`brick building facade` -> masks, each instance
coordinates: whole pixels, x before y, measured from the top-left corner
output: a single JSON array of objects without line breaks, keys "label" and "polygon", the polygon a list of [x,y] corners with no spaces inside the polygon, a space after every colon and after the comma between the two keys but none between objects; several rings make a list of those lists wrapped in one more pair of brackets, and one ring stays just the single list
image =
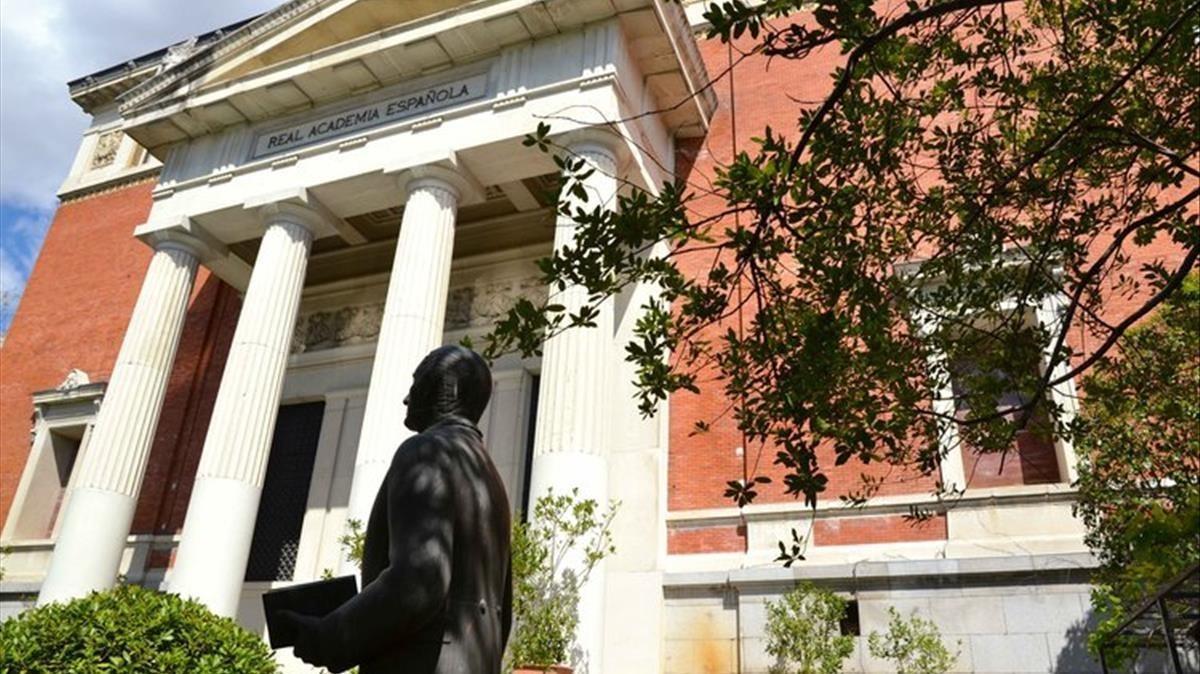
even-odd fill
[{"label": "brick building facade", "polygon": [[[795,99],[820,98],[840,57],[831,49],[798,63],[749,58],[717,87],[700,86],[730,63],[727,45],[704,38],[697,9],[664,2],[485,2],[367,11],[368,2],[305,0],[71,83],[71,95],[94,119],[60,195],[62,200],[0,355],[0,518],[8,551],[0,597],[9,613],[31,603],[53,580],[52,560],[72,502],[133,503],[129,528],[110,533],[117,566],[97,572],[192,594],[261,632],[260,592],[343,566],[336,541],[362,494],[373,495],[369,448],[395,446],[396,432],[370,400],[403,388],[406,372],[381,374],[374,361],[383,350],[403,364],[432,345],[484,332],[509,300],[541,294],[532,260],[551,251],[563,229],[539,188],[553,182],[554,166],[518,146],[541,116],[575,106],[619,119],[685,95],[697,103],[622,127],[636,145],[595,136],[598,119],[572,120],[562,138],[591,161],[647,187],[672,177],[700,183],[763,129],[794,127]],[[631,333],[635,302],[610,314],[613,336],[591,363],[505,357],[496,366],[497,393],[483,426],[518,512],[548,484],[576,484],[584,493],[622,501],[614,531],[618,550],[588,600],[581,639],[593,672],[765,672],[764,603],[804,578],[851,597],[862,635],[885,625],[888,605],[932,617],[960,651],[960,672],[1090,671],[1083,644],[1089,624],[1087,577],[1093,563],[1071,510],[1072,452],[1060,446],[1029,447],[1024,465],[1006,470],[963,456],[966,468],[981,475],[956,507],[918,525],[903,517],[911,506],[932,505],[933,477],[892,473],[878,497],[857,511],[823,501],[814,513],[774,489],[740,512],[721,494],[749,458],[771,476],[770,456],[751,456],[728,418],[703,435],[690,434],[695,421],[715,419],[727,403],[715,390],[674,395],[654,419],[640,419],[619,347]],[[133,423],[98,416],[116,394],[117,369],[155,368],[121,349],[161,350],[173,340],[133,334],[135,303],[182,312],[172,358],[160,358],[161,409],[130,412],[154,430],[142,457],[116,460],[81,477],[85,454],[131,455],[124,445],[97,447],[95,428]],[[346,115],[365,121],[392,101],[441,87],[466,92],[462,101],[298,143],[286,134]],[[409,266],[421,270],[408,286],[446,297],[421,319],[436,326],[431,342],[394,337],[400,299],[391,278]],[[243,475],[219,465],[220,427],[233,417],[266,430],[266,444],[236,448],[264,467]],[[453,255],[441,268],[408,248],[397,230],[423,222],[450,218]],[[222,577],[205,568],[223,553],[184,551],[188,539],[211,544],[205,517],[221,517],[246,549]],[[188,259],[199,262],[177,301],[156,295],[147,271],[168,249],[185,277]],[[808,561],[787,570],[770,562],[793,527],[809,537]],[[271,362],[284,374],[276,389],[244,406],[228,398],[270,378]],[[250,330],[288,338],[284,348],[247,357]],[[572,416],[570,403],[594,395],[607,430]],[[863,636],[847,671],[888,671],[867,655]],[[853,464],[831,471],[831,495],[859,478]],[[230,489],[230,511],[209,515],[212,485]],[[147,375],[118,395],[152,401]],[[442,205],[420,213],[411,205],[424,188]],[[299,258],[270,237],[285,232],[305,248]],[[297,305],[289,317],[262,316],[263,306]],[[1170,259],[1179,253],[1165,243],[1145,253]],[[290,297],[284,266],[301,275]],[[288,472],[283,452],[306,469]]]}]

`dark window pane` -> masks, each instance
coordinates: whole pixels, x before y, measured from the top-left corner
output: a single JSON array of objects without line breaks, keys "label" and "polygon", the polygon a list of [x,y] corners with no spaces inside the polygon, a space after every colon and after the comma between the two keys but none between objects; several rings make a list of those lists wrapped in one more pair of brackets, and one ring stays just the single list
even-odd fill
[{"label": "dark window pane", "polygon": [[292,580],[298,546],[308,495],[323,414],[324,402],[281,406],[275,429],[245,580],[250,581]]}]

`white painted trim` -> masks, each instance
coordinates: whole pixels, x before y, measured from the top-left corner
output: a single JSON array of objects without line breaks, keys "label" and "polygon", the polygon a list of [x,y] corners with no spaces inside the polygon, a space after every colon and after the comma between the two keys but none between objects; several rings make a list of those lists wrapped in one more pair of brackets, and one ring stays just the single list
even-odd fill
[{"label": "white painted trim", "polygon": [[[959,498],[937,499],[923,493],[881,496],[872,498],[862,507],[847,506],[837,501],[819,501],[814,514],[818,518],[857,517],[890,514],[907,513],[912,505],[937,509],[992,507],[1030,503],[1074,501],[1078,490],[1061,482],[1052,484],[1022,485],[971,490]],[[749,521],[795,518],[799,516],[812,517],[814,510],[798,503],[748,504],[742,511],[733,507],[669,511],[665,517],[669,527],[711,526],[741,522],[742,514]]]},{"label": "white painted trim", "polygon": [[757,585],[789,585],[802,580],[846,584],[869,580],[887,581],[893,579],[912,581],[960,576],[1068,572],[1088,573],[1099,566],[1099,560],[1087,552],[1058,554],[1012,555],[978,558],[880,561],[866,561],[848,564],[808,565],[801,563],[785,568],[779,565],[718,571],[682,572],[664,573],[663,585],[666,590],[705,589],[732,585],[740,588]]}]

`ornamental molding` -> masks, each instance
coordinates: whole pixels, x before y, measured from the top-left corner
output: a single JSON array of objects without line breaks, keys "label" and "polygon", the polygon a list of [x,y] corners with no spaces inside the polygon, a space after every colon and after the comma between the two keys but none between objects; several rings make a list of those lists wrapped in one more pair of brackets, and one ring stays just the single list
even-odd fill
[{"label": "ornamental molding", "polygon": [[72,368],[61,383],[54,389],[58,391],[65,391],[78,388],[91,383],[89,375],[81,369],[76,368]]},{"label": "ornamental molding", "polygon": [[183,41],[167,48],[167,52],[162,62],[163,69],[169,69],[185,61],[197,52],[198,39],[195,35]]},{"label": "ornamental molding", "polygon": [[[444,331],[456,331],[490,327],[519,299],[524,298],[536,303],[544,301],[547,295],[546,287],[536,275],[516,278],[480,280],[472,284],[454,287],[448,292]],[[372,302],[326,310],[303,313],[298,317],[291,346],[291,353],[295,354],[377,342],[384,310],[384,302]]]},{"label": "ornamental molding", "polygon": [[163,67],[159,73],[136,85],[118,98],[118,109],[123,115],[146,103],[207,72],[220,60],[231,57],[256,43],[258,39],[273,33],[299,17],[305,15],[330,2],[330,0],[293,0],[263,14],[227,34],[222,35],[213,43],[199,49],[192,49],[169,67]]},{"label": "ornamental molding", "polygon": [[120,146],[123,135],[121,131],[110,131],[102,134],[98,137],[90,165],[90,169],[98,169],[113,164]]}]

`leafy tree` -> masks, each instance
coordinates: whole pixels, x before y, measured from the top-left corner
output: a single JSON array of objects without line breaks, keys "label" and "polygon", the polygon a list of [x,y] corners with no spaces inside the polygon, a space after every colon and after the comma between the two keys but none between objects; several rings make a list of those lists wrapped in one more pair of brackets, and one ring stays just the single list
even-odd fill
[{"label": "leafy tree", "polygon": [[949,671],[956,663],[958,653],[951,653],[942,641],[940,632],[934,623],[914,615],[906,619],[893,607],[888,607],[889,618],[888,629],[885,633],[871,632],[868,638],[869,653],[874,657],[894,662],[897,674],[942,674]]},{"label": "leafy tree", "polygon": [[215,615],[197,602],[135,586],[125,585],[66,603],[57,603],[35,608],[0,624],[0,672],[60,673],[125,672],[153,672],[165,674],[264,674],[278,671],[268,646],[257,636],[242,629],[233,620]]},{"label": "leafy tree", "polygon": [[[1200,559],[1200,275],[1192,274],[1179,293],[1170,299],[1150,321],[1127,334],[1121,348],[1121,358],[1102,363],[1084,380],[1085,399],[1076,444],[1081,456],[1077,511],[1088,528],[1086,541],[1102,563],[1094,579],[1093,606],[1103,619],[1089,639],[1093,650],[1156,588]],[[1130,656],[1131,650],[1119,648],[1106,654],[1117,659]]]},{"label": "leafy tree", "polygon": [[513,592],[513,631],[509,639],[506,663],[507,668],[526,666],[551,666],[568,663],[578,625],[577,609],[582,590],[595,566],[615,551],[611,538],[610,528],[617,506],[615,502],[603,510],[595,500],[578,498],[578,489],[568,494],[556,494],[552,491],[536,501],[530,521],[513,524],[511,561]]},{"label": "leafy tree", "polygon": [[[730,402],[749,451],[772,456],[784,472],[782,491],[813,505],[826,495],[830,465],[882,463],[932,475],[947,448],[947,427],[977,452],[1008,452],[1017,432],[1066,433],[1067,416],[1049,393],[1106,358],[1128,329],[1176,291],[1200,253],[1197,221],[1200,79],[1194,36],[1200,33],[1200,6],[1193,0],[1083,2],[1079,0],[770,0],[754,6],[730,0],[708,5],[709,35],[731,44],[731,71],[769,59],[802,61],[828,49],[842,54],[825,99],[809,105],[779,95],[778,104],[796,106],[796,129],[767,129],[716,171],[715,178],[626,191],[613,211],[591,204],[560,206],[579,224],[573,241],[539,263],[552,295],[542,306],[521,299],[489,335],[487,352],[536,354],[547,335],[593,323],[597,307],[633,284],[654,284],[662,295],[644,306],[625,356],[636,365],[640,408],[648,415],[671,393],[718,385]],[[565,172],[563,190],[581,199],[580,181],[593,169],[564,150],[544,123],[525,142],[555,155]],[[751,502],[769,478],[747,472],[730,481],[729,497],[740,505]],[[878,491],[879,479],[864,474],[862,483],[836,495],[858,504]],[[556,292],[577,284],[589,292],[588,306],[569,308],[555,302]],[[1058,319],[1046,325],[1030,318],[1051,299]],[[1067,335],[1085,336],[1089,352],[1075,353]],[[949,366],[970,356],[973,367],[953,374]],[[1014,363],[1038,364],[1047,358],[1049,367],[1009,368]],[[1152,255],[1151,243],[1175,252]]]},{"label": "leafy tree", "polygon": [[852,636],[840,634],[840,622],[846,611],[847,601],[833,593],[804,582],[782,596],[778,601],[766,603],[767,619],[765,628],[767,639],[766,652],[778,661],[771,669],[771,674],[836,674],[841,671],[842,664],[853,652],[854,640]]}]

